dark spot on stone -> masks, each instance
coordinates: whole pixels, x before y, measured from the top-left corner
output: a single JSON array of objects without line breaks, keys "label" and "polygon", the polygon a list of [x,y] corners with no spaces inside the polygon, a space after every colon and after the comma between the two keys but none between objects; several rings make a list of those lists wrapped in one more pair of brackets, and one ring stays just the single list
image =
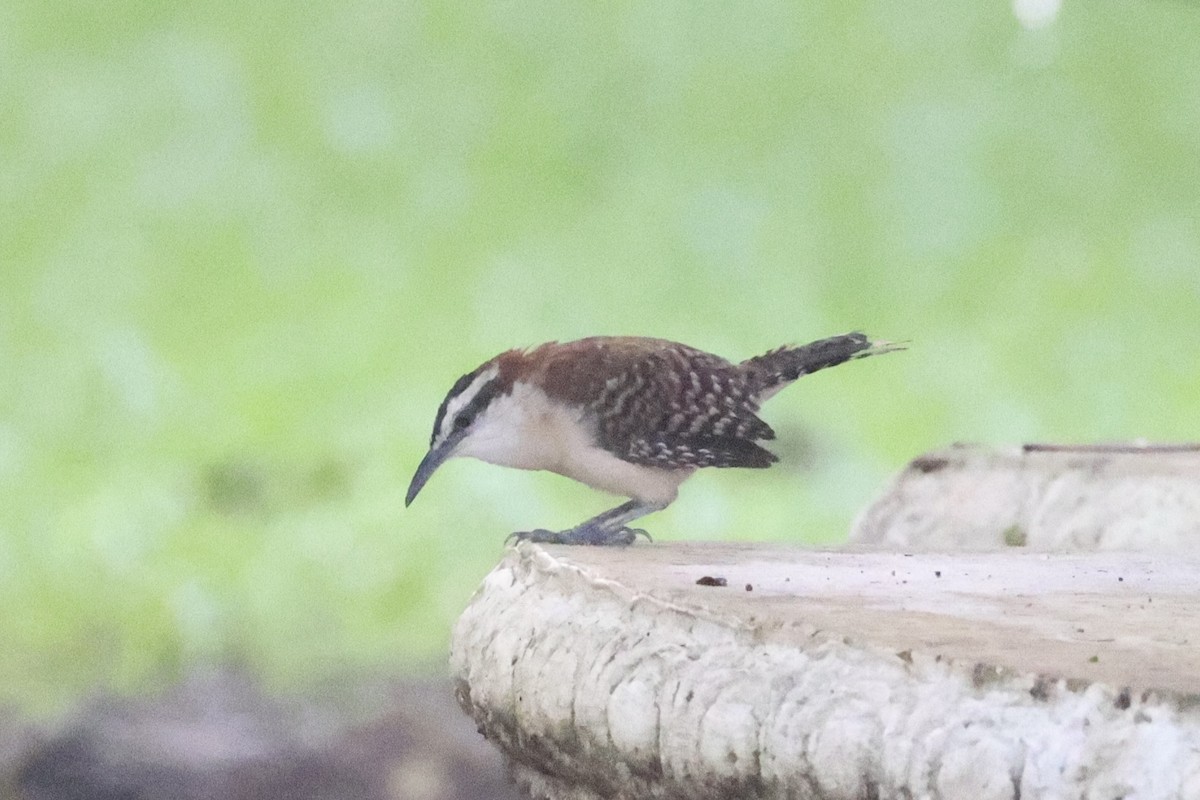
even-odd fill
[{"label": "dark spot on stone", "polygon": [[941,572],[940,570],[936,570],[935,573],[935,577],[941,578]]},{"label": "dark spot on stone", "polygon": [[1005,545],[1011,547],[1019,547],[1027,545],[1027,535],[1020,525],[1014,523],[1004,530],[1002,534],[1002,538]]},{"label": "dark spot on stone", "polygon": [[748,583],[745,586],[745,591],[749,592],[753,591],[753,587],[752,584]]},{"label": "dark spot on stone", "polygon": [[976,663],[972,672],[972,679],[973,685],[977,688],[984,686],[996,679],[999,675],[999,671],[996,667],[982,663]]},{"label": "dark spot on stone", "polygon": [[1099,659],[1098,655],[1092,655],[1088,660],[1089,663],[1098,663]]},{"label": "dark spot on stone", "polygon": [[1118,695],[1114,702],[1114,707],[1119,710],[1125,710],[1129,708],[1131,704],[1130,690],[1127,686]]},{"label": "dark spot on stone", "polygon": [[911,664],[913,660],[912,655],[912,651],[907,649],[897,653],[897,657],[901,660],[908,664]]},{"label": "dark spot on stone", "polygon": [[1039,701],[1046,701],[1049,697],[1051,682],[1044,678],[1038,678],[1029,691],[1032,698]]},{"label": "dark spot on stone", "polygon": [[685,702],[689,702],[693,700],[694,696],[694,691],[689,690],[685,697]]},{"label": "dark spot on stone", "polygon": [[1118,581],[1121,582],[1123,582],[1123,577],[1118,577]]},{"label": "dark spot on stone", "polygon": [[922,456],[911,461],[909,467],[924,474],[928,474],[940,471],[949,465],[949,459],[938,457],[930,457]]},{"label": "dark spot on stone", "polygon": [[[1191,694],[1181,695],[1176,697],[1176,701],[1180,710],[1191,710],[1200,708],[1200,693],[1189,693]],[[1143,695],[1142,702],[1147,702],[1148,699],[1152,699],[1154,696],[1148,689]]]},{"label": "dark spot on stone", "polygon": [[696,584],[702,586],[719,587],[723,587],[727,586],[727,580],[723,577],[706,575],[696,580]]}]

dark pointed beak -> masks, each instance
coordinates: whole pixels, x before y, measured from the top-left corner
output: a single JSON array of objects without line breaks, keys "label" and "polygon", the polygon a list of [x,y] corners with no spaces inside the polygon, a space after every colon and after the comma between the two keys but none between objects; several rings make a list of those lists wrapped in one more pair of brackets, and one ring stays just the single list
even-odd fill
[{"label": "dark pointed beak", "polygon": [[409,486],[405,501],[406,507],[410,505],[437,468],[453,454],[453,450],[459,441],[459,437],[454,437],[441,443],[438,447],[430,449],[419,464]]}]

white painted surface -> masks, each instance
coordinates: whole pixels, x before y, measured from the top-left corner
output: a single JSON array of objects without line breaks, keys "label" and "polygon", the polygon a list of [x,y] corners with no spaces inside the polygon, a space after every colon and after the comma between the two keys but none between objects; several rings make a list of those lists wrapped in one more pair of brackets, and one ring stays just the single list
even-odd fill
[{"label": "white painted surface", "polygon": [[1200,445],[1160,447],[1131,445],[1126,447],[1037,450],[956,446],[918,457],[857,520],[850,538],[854,543],[906,548],[988,549],[1019,545],[1031,550],[1185,550],[1200,553]]},{"label": "white painted surface", "polygon": [[[516,776],[538,797],[553,798],[937,798],[1200,798],[1200,557],[1118,553],[1036,554],[1012,551],[972,554],[813,552],[779,546],[686,544],[611,549],[519,546],[488,576],[455,628],[451,662],[469,712],[512,762]],[[696,585],[702,575],[726,579],[723,588]]]}]

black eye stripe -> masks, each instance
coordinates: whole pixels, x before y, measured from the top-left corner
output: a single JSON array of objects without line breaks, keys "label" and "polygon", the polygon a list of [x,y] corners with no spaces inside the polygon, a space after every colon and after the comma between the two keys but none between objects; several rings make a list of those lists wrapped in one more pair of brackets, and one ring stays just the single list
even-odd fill
[{"label": "black eye stripe", "polygon": [[436,440],[443,423],[449,403],[467,389],[480,372],[482,367],[460,377],[453,386],[442,402],[437,412],[430,441],[431,446]]},{"label": "black eye stripe", "polygon": [[[498,392],[499,381],[494,378],[482,386],[476,394],[457,414],[454,425],[459,428],[468,427],[473,420],[488,404]],[[482,365],[480,368],[459,378],[443,401],[437,413],[430,441],[431,447],[436,440],[443,425],[449,403],[467,390],[483,369]],[[458,420],[465,420],[461,425]]]},{"label": "black eye stripe", "polygon": [[458,418],[466,421],[459,427],[466,427],[487,407],[497,392],[498,382],[495,378],[483,385],[473,399],[459,413],[456,423],[458,425]]}]

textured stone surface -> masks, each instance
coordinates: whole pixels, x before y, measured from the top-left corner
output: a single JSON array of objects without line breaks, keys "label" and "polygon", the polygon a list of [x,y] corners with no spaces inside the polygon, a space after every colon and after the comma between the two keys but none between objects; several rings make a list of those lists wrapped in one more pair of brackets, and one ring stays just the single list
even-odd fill
[{"label": "textured stone surface", "polygon": [[[461,702],[535,797],[558,798],[997,798],[1200,798],[1200,559],[1107,553],[1041,555],[1015,551],[955,555],[805,551],[781,546],[680,544],[611,549],[519,546],[489,575],[456,626],[451,654]],[[724,587],[697,585],[703,577],[725,578]]]},{"label": "textured stone surface", "polygon": [[965,549],[984,549],[1010,546],[1041,550],[1200,549],[1200,445],[1074,447],[1029,445],[1005,448],[955,446],[915,458],[880,497],[857,518],[850,541],[878,546]]}]

